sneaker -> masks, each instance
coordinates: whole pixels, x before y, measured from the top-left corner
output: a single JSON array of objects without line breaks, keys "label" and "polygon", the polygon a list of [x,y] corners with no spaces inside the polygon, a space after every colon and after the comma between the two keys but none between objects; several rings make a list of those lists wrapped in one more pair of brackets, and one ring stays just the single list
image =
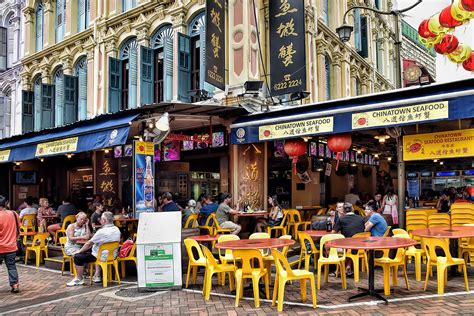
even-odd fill
[{"label": "sneaker", "polygon": [[19,284],[16,284],[12,286],[11,292],[14,293],[18,293],[20,292],[19,288]]},{"label": "sneaker", "polygon": [[327,275],[331,277],[336,277],[336,273],[335,272],[331,272]]},{"label": "sneaker", "polygon": [[84,284],[84,280],[83,278],[79,279],[75,278],[74,279],[66,284],[68,285],[66,286],[71,287],[79,285],[83,285]]},{"label": "sneaker", "polygon": [[99,275],[98,277],[94,276],[92,280],[94,284],[95,283],[101,283],[102,281],[102,279]]}]

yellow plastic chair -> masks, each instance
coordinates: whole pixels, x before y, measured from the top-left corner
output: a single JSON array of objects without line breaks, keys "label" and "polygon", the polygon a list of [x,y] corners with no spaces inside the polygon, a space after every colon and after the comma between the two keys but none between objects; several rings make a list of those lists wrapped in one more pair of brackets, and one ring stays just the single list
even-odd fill
[{"label": "yellow plastic chair", "polygon": [[430,214],[428,217],[428,227],[429,227],[450,226],[451,220],[450,215],[448,214],[439,213],[435,214]]},{"label": "yellow plastic chair", "polygon": [[296,210],[290,210],[288,214],[289,218],[289,220],[287,224],[288,228],[288,233],[293,236],[294,240],[298,238],[298,234],[300,230],[305,230],[310,229],[308,228],[312,226],[310,221],[302,221],[300,211]]},{"label": "yellow plastic chair", "polygon": [[[304,232],[300,232],[299,235],[299,240],[301,247],[299,259],[298,268],[299,269],[301,268],[301,264],[304,259],[305,266],[304,264],[304,269],[309,272],[310,260],[312,255],[313,255],[314,263],[314,267],[316,267],[317,262],[319,255],[319,250],[317,249],[311,236]],[[309,252],[306,246],[306,242],[310,244],[311,249]]]},{"label": "yellow plastic chair", "polygon": [[353,205],[353,207],[354,213],[364,218],[365,216],[365,211],[360,207],[356,205]]},{"label": "yellow plastic chair", "polygon": [[[435,238],[431,237],[423,237],[423,243],[424,247],[427,254],[427,267],[426,278],[424,286],[424,290],[425,292],[428,284],[429,276],[432,270],[432,265],[436,265],[437,269],[438,295],[444,294],[444,288],[447,281],[447,268],[450,266],[461,266],[463,270],[464,274],[464,279],[465,283],[466,291],[469,292],[468,280],[467,275],[466,265],[465,261],[461,258],[452,258],[449,248],[449,243],[444,239]],[[437,248],[441,248],[445,255],[445,257],[437,255],[436,250]]]},{"label": "yellow plastic chair", "polygon": [[198,226],[198,214],[191,214],[187,219],[183,227],[184,228],[193,228]]},{"label": "yellow plastic chair", "polygon": [[272,248],[272,255],[275,259],[276,269],[276,276],[273,293],[272,302],[272,306],[275,306],[276,297],[278,292],[278,305],[277,309],[280,313],[283,309],[284,297],[285,286],[288,281],[299,280],[300,284],[301,296],[302,302],[306,302],[306,281],[309,280],[310,284],[313,304],[313,308],[316,308],[317,304],[314,274],[306,270],[292,270],[284,254]]},{"label": "yellow plastic chair", "polygon": [[328,209],[326,208],[322,208],[318,210],[317,215],[317,216],[324,215],[328,212]]},{"label": "yellow plastic chair", "polygon": [[387,226],[387,230],[384,232],[383,237],[388,237],[389,234],[391,230],[391,226]]},{"label": "yellow plastic chair", "polygon": [[50,237],[49,236],[49,233],[39,233],[34,235],[33,240],[31,245],[25,245],[25,266],[27,263],[28,259],[28,255],[31,251],[35,253],[36,262],[36,266],[39,267],[41,260],[41,254],[43,251],[45,259],[46,258],[48,258],[48,247],[46,243],[46,238]]},{"label": "yellow plastic chair", "polygon": [[405,252],[405,248],[398,248],[396,255],[393,259],[388,256],[388,252],[384,252],[384,256],[380,258],[375,258],[375,266],[380,266],[383,268],[384,280],[384,295],[389,296],[390,294],[390,272],[392,269],[392,282],[394,287],[398,285],[398,268],[402,267],[403,272],[406,284],[406,287],[409,291],[409,286],[406,268]]},{"label": "yellow plastic chair", "polygon": [[[282,248],[281,252],[286,258],[288,253],[289,247],[289,246],[286,246]],[[280,239],[284,239],[291,240],[292,238],[292,236],[290,235],[283,235],[278,238]]]},{"label": "yellow plastic chair", "polygon": [[280,235],[285,235],[287,234],[287,230],[288,212],[287,210],[283,210],[284,216],[280,224],[281,225],[273,226],[268,226],[267,229],[267,233],[271,236],[272,236],[272,232],[275,232],[275,238],[279,236]]},{"label": "yellow plastic chair", "polygon": [[[250,249],[248,250],[234,250],[234,258],[239,258],[241,263],[241,268],[237,268],[235,272],[236,286],[236,292],[235,307],[238,307],[240,298],[243,296],[243,287],[245,279],[251,279],[253,284],[254,299],[256,308],[260,307],[259,292],[259,282],[262,277],[264,277],[265,291],[267,300],[270,298],[269,290],[270,276],[270,272],[264,267],[262,253],[256,249]],[[251,262],[258,262],[258,267],[252,267]]]},{"label": "yellow plastic chair", "polygon": [[220,234],[231,234],[233,230],[229,228],[224,228],[220,227],[220,226],[217,220],[215,220],[213,221],[214,225],[214,233],[215,235]]},{"label": "yellow plastic chair", "polygon": [[202,235],[203,233],[203,231],[207,231],[208,234],[213,236],[215,235],[214,228],[214,223],[216,220],[215,213],[210,213],[207,218],[204,226],[199,226],[200,232]]},{"label": "yellow plastic chair", "polygon": [[[355,282],[359,282],[359,272],[360,260],[362,260],[362,271],[368,271],[368,265],[367,252],[362,249],[357,250],[347,249],[346,252],[346,259],[351,259],[353,263],[354,281]],[[358,233],[353,235],[352,237],[370,237],[372,233],[368,232],[361,232],[363,233]],[[352,252],[354,251],[355,253]]]},{"label": "yellow plastic chair", "polygon": [[126,262],[130,261],[135,263],[135,267],[137,268],[136,246],[136,245],[135,241],[132,246],[128,255],[129,256],[123,257],[125,258],[119,257],[117,258],[119,265],[120,263],[121,269],[122,278],[125,278],[126,276]]},{"label": "yellow plastic chair", "polygon": [[[465,262],[469,262],[470,266],[474,266],[474,238],[461,238],[459,243],[458,256],[460,258],[464,258]],[[474,226],[474,224],[465,224],[462,226]]]},{"label": "yellow plastic chair", "polygon": [[37,219],[37,215],[35,214],[25,214],[22,218],[21,222],[21,226],[19,228],[20,232],[35,232],[36,230],[37,222],[36,217]]},{"label": "yellow plastic chair", "polygon": [[223,264],[218,264],[213,255],[211,251],[205,246],[201,246],[205,257],[206,263],[206,267],[204,279],[203,290],[203,295],[205,300],[209,300],[212,286],[212,276],[217,273],[223,273],[221,274],[229,273],[230,285],[231,292],[234,288],[234,275],[236,268],[233,264],[221,263]]},{"label": "yellow plastic chair", "polygon": [[320,241],[320,249],[318,263],[318,284],[317,288],[320,289],[321,269],[324,264],[325,268],[324,275],[326,284],[328,281],[329,265],[334,264],[340,269],[341,273],[342,285],[343,289],[346,289],[345,260],[345,251],[339,254],[336,248],[329,248],[329,254],[330,255],[326,256],[326,252],[324,246],[327,241],[345,238],[342,234],[329,234],[322,237]]},{"label": "yellow plastic chair", "polygon": [[[226,264],[229,262],[233,262],[234,259],[232,250],[228,249],[227,249],[222,252],[223,250],[219,249],[218,250],[219,260],[222,264]],[[240,240],[240,237],[236,235],[228,234],[226,235],[222,235],[218,237],[217,243],[228,241],[236,240]],[[221,280],[222,281],[221,285],[225,285],[225,274],[223,274]]]},{"label": "yellow plastic chair", "polygon": [[[192,269],[193,276],[192,277],[193,284],[196,284],[197,273],[199,266],[206,268],[206,260],[197,241],[192,239],[188,238],[184,240],[184,241],[188,256],[189,259],[186,279],[186,283],[185,287],[188,288],[188,283],[190,274]],[[194,256],[194,250],[198,256],[196,259]]]},{"label": "yellow plastic chair", "polygon": [[63,256],[62,261],[62,270],[61,268],[62,276],[64,272],[65,262],[68,261],[69,263],[70,269],[70,273],[75,275],[75,271],[73,259],[73,256],[67,255],[64,250],[64,247],[67,241],[67,237],[60,237],[59,240]]},{"label": "yellow plastic chair", "polygon": [[[99,265],[102,271],[102,279],[103,287],[106,288],[108,281],[112,279],[112,268],[114,268],[116,279],[120,285],[120,277],[118,267],[118,261],[115,255],[116,250],[118,250],[119,246],[119,242],[110,242],[108,243],[100,244],[97,257],[96,262],[90,263],[89,267],[90,275],[90,286],[92,286],[93,272],[94,271],[93,267]],[[101,261],[102,255],[104,252],[108,252],[105,261]]]},{"label": "yellow plastic chair", "polygon": [[[415,273],[416,281],[421,281],[421,272],[422,258],[427,255],[423,247],[420,249],[414,246],[410,246],[405,252],[405,258],[409,259],[414,258],[415,266]],[[403,238],[407,238],[411,239],[410,235],[404,230],[402,229],[394,229],[393,232],[393,237]]]},{"label": "yellow plastic chair", "polygon": [[69,225],[70,224],[75,222],[76,220],[76,216],[74,215],[69,215],[67,216],[66,216],[63,222],[61,229],[57,230],[54,237],[54,243],[56,244],[58,243],[58,239],[60,234],[66,236],[66,230]]}]

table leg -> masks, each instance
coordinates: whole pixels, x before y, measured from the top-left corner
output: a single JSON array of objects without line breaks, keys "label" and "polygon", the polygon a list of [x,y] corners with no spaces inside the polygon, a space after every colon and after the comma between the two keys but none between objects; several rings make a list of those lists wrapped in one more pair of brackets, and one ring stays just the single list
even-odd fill
[{"label": "table leg", "polygon": [[358,288],[364,292],[362,292],[350,297],[347,301],[350,301],[357,298],[368,296],[372,296],[378,299],[384,301],[388,305],[388,301],[381,295],[378,293],[382,291],[380,290],[376,290],[375,287],[374,280],[375,282],[374,273],[374,268],[375,266],[374,261],[375,251],[373,250],[369,250],[368,253],[368,289]]},{"label": "table leg", "polygon": [[[450,248],[451,256],[453,257],[457,257],[458,251],[458,239],[452,238],[450,240]],[[458,266],[451,266],[450,269],[450,276],[454,277],[459,276],[458,270]]]}]

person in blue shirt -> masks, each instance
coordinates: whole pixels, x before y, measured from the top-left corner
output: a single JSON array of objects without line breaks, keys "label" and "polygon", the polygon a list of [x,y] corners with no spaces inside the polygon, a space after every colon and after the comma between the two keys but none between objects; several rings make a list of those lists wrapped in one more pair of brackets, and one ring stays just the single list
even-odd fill
[{"label": "person in blue shirt", "polygon": [[211,213],[216,213],[218,206],[218,204],[213,202],[212,197],[211,195],[207,194],[205,194],[202,198],[202,206],[199,212],[199,225],[204,226],[208,217]]},{"label": "person in blue shirt", "polygon": [[173,198],[171,193],[170,192],[166,192],[162,194],[162,200],[161,211],[164,212],[170,212],[174,211],[179,212],[180,210],[179,206],[173,201]]},{"label": "person in blue shirt", "polygon": [[386,231],[388,227],[387,223],[383,216],[377,213],[375,204],[371,203],[366,205],[365,210],[365,215],[370,218],[369,219],[365,224],[365,231],[367,232],[371,231],[371,236],[378,237],[382,237]]}]

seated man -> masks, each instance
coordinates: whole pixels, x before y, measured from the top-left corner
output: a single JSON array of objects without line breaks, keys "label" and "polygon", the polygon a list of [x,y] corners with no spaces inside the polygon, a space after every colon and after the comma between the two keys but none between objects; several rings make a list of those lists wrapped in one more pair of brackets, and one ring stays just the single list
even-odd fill
[{"label": "seated man", "polygon": [[227,193],[223,193],[221,197],[222,201],[218,208],[216,212],[216,219],[219,224],[221,228],[225,228],[232,229],[231,234],[238,235],[241,230],[241,226],[231,221],[230,216],[238,214],[239,202],[237,202],[236,209],[231,209],[230,205],[232,198],[231,194]]},{"label": "seated man", "polygon": [[219,205],[212,200],[212,196],[208,194],[205,194],[202,198],[202,206],[199,212],[199,225],[203,227],[206,223],[208,216],[213,213],[216,213],[217,210]]},{"label": "seated man", "polygon": [[387,223],[384,217],[378,213],[376,212],[376,208],[375,204],[371,203],[366,205],[365,212],[366,216],[370,218],[369,219],[365,224],[365,231],[370,231],[371,232],[371,236],[379,237],[383,236],[386,231],[388,227]]},{"label": "seated man", "polygon": [[33,197],[29,196],[25,199],[26,208],[25,208],[21,210],[19,215],[20,219],[20,222],[25,226],[29,224],[26,219],[24,222],[23,220],[24,215],[37,214],[37,210],[34,206],[34,201]]},{"label": "seated man", "polygon": [[334,228],[333,233],[339,232],[347,238],[352,237],[354,234],[364,232],[364,219],[360,216],[354,213],[353,210],[352,204],[348,203],[344,203],[343,208],[344,212],[342,216],[340,215],[339,219],[336,223]]},{"label": "seated man", "polygon": [[176,212],[180,211],[180,209],[178,205],[173,201],[173,197],[171,193],[170,192],[166,192],[162,194],[161,199],[162,197],[161,211],[164,212],[169,212],[176,211]]},{"label": "seated man", "polygon": [[[102,228],[98,230],[96,234],[88,241],[84,245],[74,256],[74,263],[76,271],[76,277],[66,285],[69,286],[84,285],[83,273],[84,271],[84,266],[91,262],[95,262],[97,260],[98,252],[100,245],[111,242],[119,242],[121,234],[119,229],[113,224],[114,220],[114,215],[110,212],[107,211],[102,214],[101,219]],[[93,278],[93,283],[99,283],[102,281],[100,275],[100,270],[98,266],[96,266],[95,274]],[[101,260],[105,260],[103,253]],[[118,249],[116,249],[117,255],[118,253]]]}]

